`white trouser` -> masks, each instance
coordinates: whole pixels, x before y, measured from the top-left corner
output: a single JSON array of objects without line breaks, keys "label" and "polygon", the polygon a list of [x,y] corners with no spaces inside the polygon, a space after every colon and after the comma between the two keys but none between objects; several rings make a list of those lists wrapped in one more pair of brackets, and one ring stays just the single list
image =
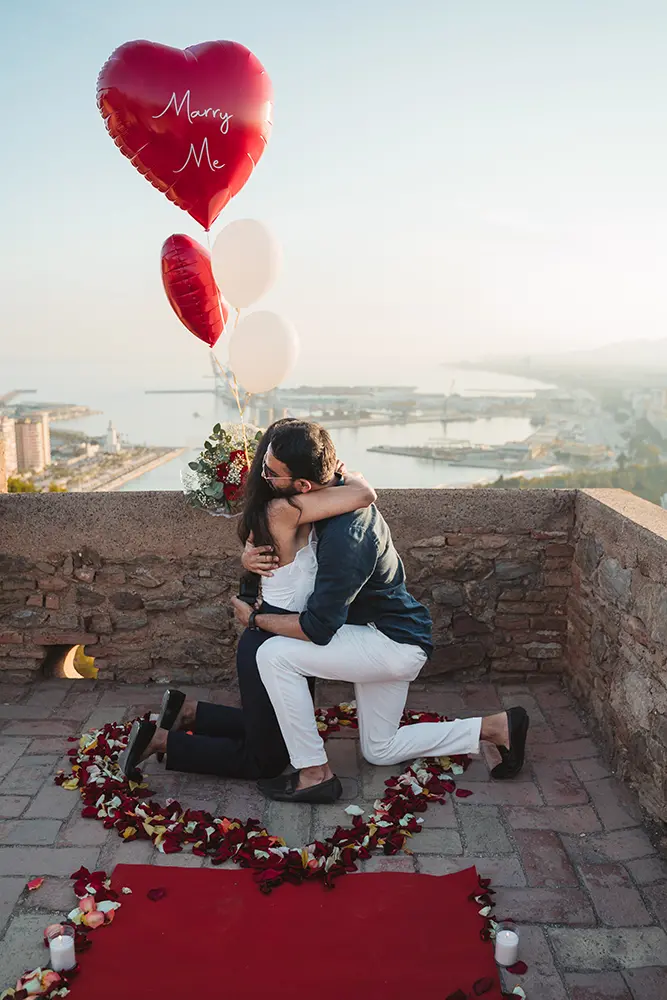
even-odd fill
[{"label": "white trouser", "polygon": [[274,637],[262,644],[257,653],[257,663],[260,675],[271,700],[293,765],[297,769],[324,764],[328,761],[323,742],[318,732],[307,677],[354,682],[361,747],[364,758],[372,764],[389,765],[424,756],[479,753],[481,718],[437,723],[421,723],[398,728],[408,695],[409,683],[417,677],[426,660],[426,654],[419,646],[397,643],[372,626],[343,625],[326,646],[284,637]]}]

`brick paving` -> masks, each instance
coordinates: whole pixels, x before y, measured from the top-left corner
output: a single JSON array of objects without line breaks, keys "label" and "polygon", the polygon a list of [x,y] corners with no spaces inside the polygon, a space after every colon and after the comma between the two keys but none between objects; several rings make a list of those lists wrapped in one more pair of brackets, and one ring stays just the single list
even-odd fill
[{"label": "brick paving", "polygon": [[[374,857],[363,869],[445,875],[475,863],[481,874],[492,878],[497,894],[496,916],[512,916],[521,925],[522,957],[530,967],[524,978],[502,973],[507,989],[521,982],[531,1000],[654,1000],[667,994],[667,861],[654,848],[633,797],[610,771],[582,715],[556,680],[527,685],[495,687],[485,683],[415,686],[410,705],[464,716],[522,703],[533,715],[528,765],[517,782],[492,783],[487,770],[495,761],[493,750],[476,760],[459,784],[474,791],[468,799],[453,799],[426,812],[423,832],[409,843],[413,853],[392,858]],[[0,686],[0,991],[27,967],[43,960],[41,933],[45,925],[70,908],[73,899],[68,875],[82,864],[111,870],[117,862],[199,867],[207,861],[186,854],[163,857],[148,842],[126,844],[96,821],[81,819],[78,794],[53,786],[53,773],[64,763],[65,737],[111,719],[126,720],[158,705],[162,690],[158,689],[83,681],[46,681],[34,687]],[[331,759],[344,784],[345,796],[340,805],[315,808],[266,803],[252,784],[176,774],[150,763],[151,784],[158,797],[178,796],[182,802],[230,816],[256,816],[296,846],[350,822],[343,810],[351,801],[370,809],[386,778],[401,768],[374,768],[359,760],[358,743],[348,730],[329,741]],[[351,689],[339,684],[322,687],[317,701],[326,705],[351,698]],[[188,688],[193,695],[233,704],[233,694]],[[34,876],[46,876],[41,890],[28,895],[25,882]]]}]

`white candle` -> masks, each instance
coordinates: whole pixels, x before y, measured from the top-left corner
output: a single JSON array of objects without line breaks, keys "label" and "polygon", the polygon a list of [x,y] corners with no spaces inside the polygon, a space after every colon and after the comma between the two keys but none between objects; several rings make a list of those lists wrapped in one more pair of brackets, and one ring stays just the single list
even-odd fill
[{"label": "white candle", "polygon": [[509,967],[516,963],[518,955],[519,936],[514,930],[504,929],[498,931],[496,936],[495,959],[498,964],[504,967]]},{"label": "white candle", "polygon": [[52,969],[57,972],[70,970],[76,965],[75,948],[73,935],[64,933],[49,938],[49,945],[51,964]]}]

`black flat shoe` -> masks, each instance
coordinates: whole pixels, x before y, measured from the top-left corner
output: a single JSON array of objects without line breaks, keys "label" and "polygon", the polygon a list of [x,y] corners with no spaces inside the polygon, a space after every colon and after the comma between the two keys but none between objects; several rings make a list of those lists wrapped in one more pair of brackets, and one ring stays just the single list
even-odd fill
[{"label": "black flat shoe", "polygon": [[[157,728],[168,730],[172,729],[174,725],[186,699],[185,693],[174,689],[169,689],[164,693],[159,714],[155,724]],[[164,753],[158,753],[157,758],[158,762],[162,762],[164,758]]]},{"label": "black flat shoe", "polygon": [[494,779],[501,780],[514,778],[520,773],[524,765],[526,741],[529,725],[529,717],[525,709],[521,707],[513,707],[507,711],[509,736],[509,749],[503,746],[497,747],[502,758],[501,762],[492,769],[491,775]]},{"label": "black flat shoe", "polygon": [[334,804],[342,795],[342,788],[339,778],[335,776],[319,784],[302,789],[297,789],[300,772],[296,771],[273,779],[264,779],[258,782],[258,787],[267,798],[277,801],[306,803],[311,804]]},{"label": "black flat shoe", "polygon": [[134,721],[126,748],[119,754],[118,765],[128,779],[135,780],[141,777],[138,766],[141,757],[150,743],[156,731],[156,727],[154,723],[146,721]]}]

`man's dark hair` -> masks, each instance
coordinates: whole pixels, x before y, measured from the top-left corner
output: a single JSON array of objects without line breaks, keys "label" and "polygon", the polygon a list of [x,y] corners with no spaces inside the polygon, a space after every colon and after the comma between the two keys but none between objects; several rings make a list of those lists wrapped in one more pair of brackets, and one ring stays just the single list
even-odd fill
[{"label": "man's dark hair", "polygon": [[294,479],[305,479],[324,486],[334,477],[336,466],[336,454],[333,442],[328,432],[318,424],[305,421],[291,421],[275,429],[270,442],[271,450],[276,459],[286,465]]}]

